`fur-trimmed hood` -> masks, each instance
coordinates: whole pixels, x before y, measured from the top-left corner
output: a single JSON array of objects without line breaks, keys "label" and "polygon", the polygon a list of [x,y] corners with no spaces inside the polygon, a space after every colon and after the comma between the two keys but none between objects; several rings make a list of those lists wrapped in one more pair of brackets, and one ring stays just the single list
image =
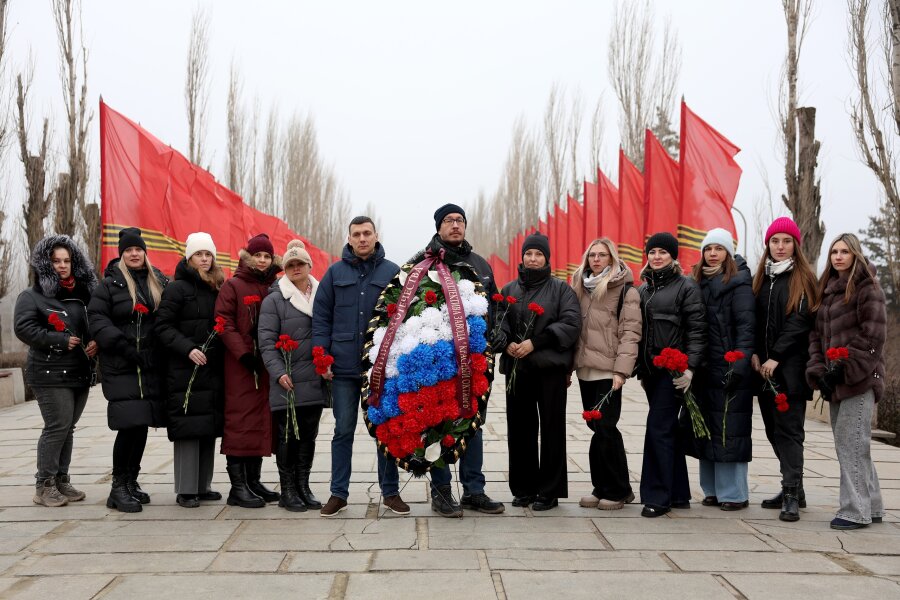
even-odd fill
[{"label": "fur-trimmed hood", "polygon": [[98,281],[91,264],[83,252],[70,236],[64,235],[51,235],[44,238],[37,243],[30,258],[30,263],[35,283],[45,297],[56,297],[60,290],[59,277],[53,267],[52,260],[52,252],[55,247],[64,247],[69,251],[72,263],[72,273],[77,284],[82,284],[90,294],[96,288]]},{"label": "fur-trimmed hood", "polygon": [[252,265],[252,257],[247,250],[242,248],[239,252],[239,264],[233,276],[251,281],[258,281],[270,285],[275,282],[277,274],[283,270],[281,264],[281,256],[277,255],[273,255],[273,261],[269,268],[266,272],[262,273],[256,270]]}]

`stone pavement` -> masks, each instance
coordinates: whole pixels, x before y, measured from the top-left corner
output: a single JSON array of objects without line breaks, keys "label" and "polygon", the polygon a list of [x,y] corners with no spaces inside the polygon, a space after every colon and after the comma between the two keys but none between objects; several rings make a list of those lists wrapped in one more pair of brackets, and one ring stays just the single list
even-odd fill
[{"label": "stone pavement", "polygon": [[[42,423],[34,402],[0,411],[0,598],[159,598],[168,593],[227,598],[416,598],[437,596],[500,599],[662,597],[779,599],[805,597],[900,598],[900,449],[875,442],[873,450],[888,512],[883,524],[840,534],[827,527],[837,504],[838,468],[828,425],[807,420],[806,489],[809,506],[796,524],[777,521],[778,511],[760,509],[760,500],[776,491],[781,477],[757,415],[754,421],[755,458],[750,467],[751,508],[733,514],[701,506],[696,461],[689,460],[695,505],[657,519],[641,519],[639,503],[614,512],[578,508],[578,498],[591,492],[587,453],[590,433],[581,420],[577,386],[570,389],[568,442],[570,498],[545,514],[509,506],[503,381],[497,380],[486,429],[485,468],[489,495],[507,502],[506,514],[493,516],[466,513],[464,520],[443,519],[431,513],[425,480],[408,480],[402,495],[413,507],[410,517],[384,516],[379,509],[372,440],[359,424],[349,509],[343,518],[325,520],[317,512],[291,513],[272,505],[262,509],[238,509],[217,501],[191,510],[174,505],[172,448],[162,429],[151,433],[143,463],[142,485],[153,497],[142,513],[127,515],[105,509],[114,434],[107,429],[103,395],[95,388],[76,434],[71,481],[88,494],[86,501],[55,509],[32,505],[35,445]],[[635,491],[640,473],[646,404],[639,385],[628,382],[621,422]],[[328,495],[332,418],[323,418],[312,487],[323,501]],[[214,487],[225,494],[228,489],[223,457],[218,458]],[[265,482],[278,481],[272,458],[265,459]]]}]

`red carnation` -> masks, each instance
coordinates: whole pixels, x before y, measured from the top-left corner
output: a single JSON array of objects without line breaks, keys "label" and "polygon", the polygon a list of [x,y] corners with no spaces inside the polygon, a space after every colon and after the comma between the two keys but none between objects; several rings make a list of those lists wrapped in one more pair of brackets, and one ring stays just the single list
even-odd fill
[{"label": "red carnation", "polygon": [[846,347],[833,347],[827,349],[826,356],[829,361],[837,361],[845,359],[849,357],[849,349]]},{"label": "red carnation", "polygon": [[455,439],[452,435],[448,434],[443,437],[443,438],[441,442],[442,445],[446,447],[451,447],[455,444],[456,440]]},{"label": "red carnation", "polygon": [[789,405],[785,402],[786,403],[776,404],[776,410],[780,412],[785,412],[789,409]]},{"label": "red carnation", "polygon": [[220,335],[224,333],[225,329],[225,325],[226,321],[224,317],[220,316],[215,316],[215,324],[213,328],[214,332]]},{"label": "red carnation", "polygon": [[725,353],[724,357],[725,361],[732,364],[736,362],[745,358],[745,354],[741,351],[737,350],[733,350]]},{"label": "red carnation", "polygon": [[599,410],[592,410],[591,412],[591,416],[592,420],[600,420],[602,417],[602,412]]},{"label": "red carnation", "polygon": [[146,314],[150,311],[149,310],[146,306],[140,303],[136,303],[134,306],[134,311],[140,314]]},{"label": "red carnation", "polygon": [[391,303],[386,306],[387,313],[389,317],[391,317],[397,312],[398,308],[396,303]]},{"label": "red carnation", "polygon": [[261,297],[258,295],[248,295],[243,297],[243,301],[244,305],[249,306],[261,302]]},{"label": "red carnation", "polygon": [[782,393],[778,393],[775,397],[774,400],[776,404],[787,404],[788,397],[785,393],[781,392]]},{"label": "red carnation", "polygon": [[582,411],[582,416],[585,421],[590,421],[592,418],[592,411],[586,410]]},{"label": "red carnation", "polygon": [[323,346],[315,346],[312,351],[313,358],[314,357],[320,357],[325,355],[326,354],[325,350]]},{"label": "red carnation", "polygon": [[437,302],[437,294],[432,290],[427,290],[424,297],[426,304],[431,305]]},{"label": "red carnation", "polygon": [[503,294],[498,293],[496,293],[491,296],[492,301],[493,301],[498,303],[503,302],[504,298]]},{"label": "red carnation", "polygon": [[470,359],[472,371],[476,373],[484,373],[487,369],[487,361],[486,357],[482,354],[478,353],[479,354],[473,354]]},{"label": "red carnation", "polygon": [[56,313],[51,313],[48,317],[48,322],[57,332],[61,332],[66,329],[66,325]]},{"label": "red carnation", "polygon": [[528,304],[528,309],[533,312],[536,316],[540,316],[544,314],[544,308],[540,305],[533,302]]},{"label": "red carnation", "polygon": [[515,304],[517,303],[517,299],[515,297],[511,296],[506,296],[506,302],[509,304]]}]

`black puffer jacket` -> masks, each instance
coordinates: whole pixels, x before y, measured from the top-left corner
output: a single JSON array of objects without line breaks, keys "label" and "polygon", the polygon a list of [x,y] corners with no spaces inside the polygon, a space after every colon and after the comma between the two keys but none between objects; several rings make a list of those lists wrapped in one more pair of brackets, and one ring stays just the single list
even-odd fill
[{"label": "black puffer jacket", "polygon": [[[87,259],[71,238],[64,235],[52,235],[38,242],[32,254],[30,264],[35,285],[19,294],[15,305],[14,328],[16,336],[29,347],[25,370],[25,380],[31,387],[87,387],[92,384],[94,361],[89,359],[81,347],[68,350],[68,340],[72,334],[81,339],[83,345],[87,345],[91,339],[88,329],[87,304],[97,283],[96,277]],[[62,287],[52,264],[51,255],[55,247],[63,247],[69,250],[75,287],[70,291]],[[51,314],[56,314],[64,323],[67,331],[59,332],[47,321]]]},{"label": "black puffer jacket", "polygon": [[702,366],[706,355],[707,335],[706,312],[699,286],[694,280],[675,272],[673,265],[656,271],[647,268],[643,276],[645,284],[640,287],[643,332],[640,344],[637,366],[637,373],[640,378],[662,375],[661,371],[652,365],[652,360],[666,347],[675,348],[687,354],[690,368],[695,371]]},{"label": "black puffer jacket", "polygon": [[[781,274],[768,276],[756,298],[756,320],[754,349],[761,363],[765,363],[769,358],[776,360],[779,364],[774,373],[774,381],[779,391],[783,391],[791,397],[810,401],[813,393],[805,378],[806,365],[809,358],[809,336],[814,324],[814,318],[809,311],[809,298],[802,298],[798,309],[786,316],[785,309],[788,299],[790,281],[792,270]],[[755,376],[758,391],[762,389],[764,382],[761,377]]]},{"label": "black puffer jacket", "polygon": [[[742,257],[735,256],[738,273],[725,284],[722,273],[701,280],[700,285],[705,305],[708,324],[708,341],[705,365],[699,372],[696,397],[711,435],[710,439],[697,440],[701,457],[716,462],[749,462],[752,458],[752,423],[753,397],[750,362],[753,351],[755,316],[755,302],[749,268]],[[726,395],[731,396],[726,416],[725,408],[726,396],[724,383],[729,367],[724,358],[725,352],[739,349],[746,357],[734,364],[734,376],[738,386]],[[725,419],[725,446],[722,437],[723,419]]]},{"label": "black puffer jacket", "polygon": [[[115,258],[107,266],[104,278],[94,292],[88,307],[91,335],[98,342],[103,392],[108,402],[107,418],[110,429],[117,430],[141,426],[161,427],[165,425],[164,386],[161,355],[165,351],[157,342],[155,326],[157,316],[147,280],[148,276],[155,276],[164,288],[168,282],[167,277],[154,267],[152,275],[145,269],[130,272],[135,281],[138,300],[151,311],[140,318],[140,365],[127,357],[134,354],[130,348],[137,348],[138,334],[138,319],[124,277],[118,266],[120,259]],[[140,387],[137,366],[141,367]]]},{"label": "black puffer jacket", "polygon": [[274,347],[280,335],[286,334],[299,343],[299,347],[291,355],[291,377],[294,385],[295,403],[296,407],[322,406],[324,402],[322,379],[316,372],[312,360],[312,324],[313,304],[319,283],[311,276],[312,294],[308,302],[287,278],[283,276],[271,286],[269,295],[263,301],[259,316],[258,333],[260,351],[270,378],[269,404],[272,411],[285,410],[287,406],[287,394],[277,380],[286,373],[284,358],[281,351]]},{"label": "black puffer jacket", "polygon": [[[581,332],[582,320],[580,306],[575,292],[565,282],[550,275],[550,266],[539,269],[527,269],[519,265],[519,278],[503,287],[502,295],[515,297],[517,301],[508,312],[502,326],[508,344],[530,338],[534,346],[534,351],[518,361],[517,370],[558,369],[570,372],[574,366],[574,354]],[[500,362],[501,372],[511,374],[515,359],[503,352]],[[525,332],[533,314],[528,308],[529,303],[538,303],[544,310],[544,314],[535,317],[531,331]]]},{"label": "black puffer jacket", "polygon": [[192,350],[201,348],[213,330],[217,289],[202,279],[197,271],[183,258],[176,267],[174,281],[166,287],[157,313],[156,332],[159,342],[167,351],[166,381],[167,385],[166,408],[168,420],[168,438],[172,440],[222,436],[224,422],[223,345],[215,335],[206,351],[207,363],[196,370],[186,413],[184,407],[185,396],[195,365],[187,356]]}]

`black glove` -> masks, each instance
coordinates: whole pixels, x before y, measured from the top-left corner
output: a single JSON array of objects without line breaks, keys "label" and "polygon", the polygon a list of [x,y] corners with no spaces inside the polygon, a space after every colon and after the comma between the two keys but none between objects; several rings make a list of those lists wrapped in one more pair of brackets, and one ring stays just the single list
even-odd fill
[{"label": "black glove", "polygon": [[839,384],[844,383],[844,364],[838,363],[825,372],[822,378],[826,380],[830,388],[834,389]]},{"label": "black glove", "polygon": [[245,353],[239,358],[239,362],[249,371],[255,373],[257,365],[254,355],[251,353]]},{"label": "black glove", "polygon": [[817,378],[818,387],[822,397],[829,402],[834,393],[834,388],[829,381],[826,375],[822,375]]},{"label": "black glove", "polygon": [[733,372],[730,377],[726,378],[724,385],[724,390],[727,392],[732,392],[738,389],[743,379],[742,375],[737,373]]},{"label": "black glove", "polygon": [[122,354],[125,358],[125,359],[139,367],[143,368],[145,366],[143,358],[137,350],[135,346],[127,345],[122,348]]},{"label": "black glove", "polygon": [[491,347],[494,353],[502,353],[505,349],[507,345],[507,341],[505,333],[499,328],[491,337],[490,342]]}]

